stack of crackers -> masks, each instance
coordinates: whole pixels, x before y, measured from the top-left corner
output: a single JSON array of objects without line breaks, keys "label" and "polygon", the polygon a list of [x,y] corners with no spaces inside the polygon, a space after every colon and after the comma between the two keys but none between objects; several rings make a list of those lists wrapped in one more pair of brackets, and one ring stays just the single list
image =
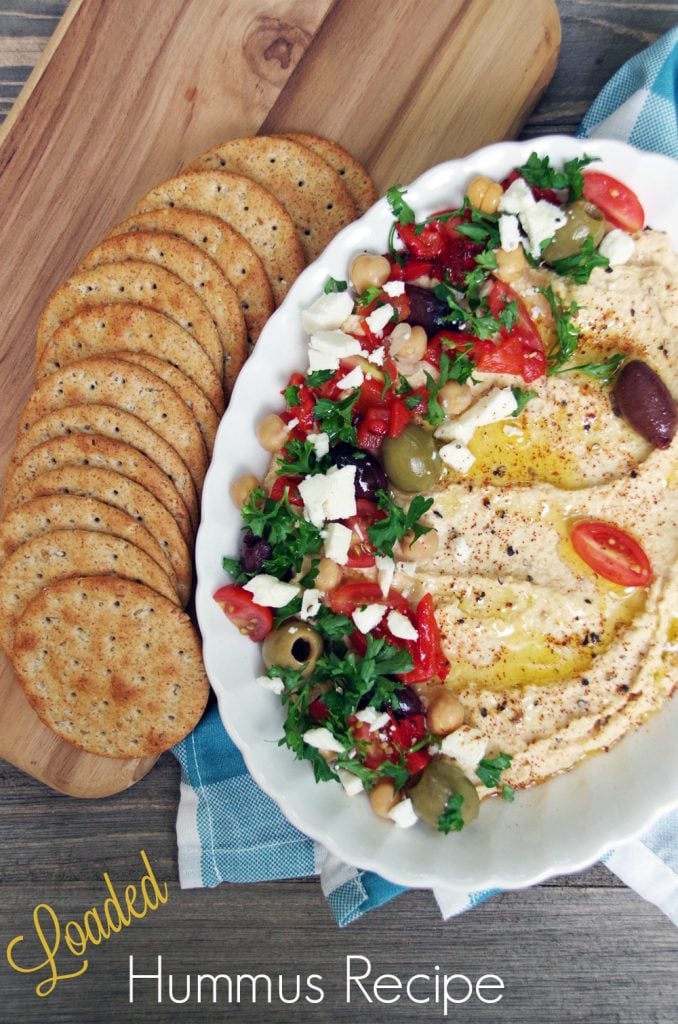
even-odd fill
[{"label": "stack of crackers", "polygon": [[72,276],[49,299],[38,326],[36,387],[23,410],[4,492],[4,519],[0,524],[0,641],[34,710],[57,735],[82,750],[109,757],[134,758],[160,753],[185,736],[201,717],[209,694],[198,633],[184,609],[192,594],[192,546],[199,518],[200,493],[220,419],[241,366],[269,316],[308,261],[317,258],[331,238],[377,199],[366,171],[341,147],[317,136],[293,134],[232,140],[203,154],[182,173],[143,196],[134,213],[88,254]]}]

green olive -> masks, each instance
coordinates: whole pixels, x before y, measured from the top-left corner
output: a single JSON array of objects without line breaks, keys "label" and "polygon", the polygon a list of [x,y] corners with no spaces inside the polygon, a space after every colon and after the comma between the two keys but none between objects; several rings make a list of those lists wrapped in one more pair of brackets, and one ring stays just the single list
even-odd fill
[{"label": "green olive", "polygon": [[544,251],[543,255],[546,262],[551,262],[576,255],[581,251],[585,241],[591,237],[596,248],[599,244],[605,232],[605,221],[602,213],[596,206],[584,199],[579,199],[571,203],[564,208],[567,218],[566,223],[556,231],[553,240]]},{"label": "green olive", "polygon": [[323,640],[317,631],[304,622],[292,619],[268,634],[264,640],[262,652],[265,665],[268,669],[275,665],[285,668],[297,669],[304,677],[310,676],[323,649]]},{"label": "green olive", "polygon": [[442,462],[439,456],[434,439],[420,426],[409,423],[397,438],[384,438],[382,453],[385,470],[393,486],[402,492],[410,493],[426,491],[438,482],[442,471]]},{"label": "green olive", "polygon": [[461,816],[465,826],[479,815],[479,797],[474,786],[457,765],[443,758],[434,758],[424,770],[418,782],[409,792],[416,814],[430,826],[437,829],[440,817],[444,812],[451,797],[459,793],[462,797]]}]

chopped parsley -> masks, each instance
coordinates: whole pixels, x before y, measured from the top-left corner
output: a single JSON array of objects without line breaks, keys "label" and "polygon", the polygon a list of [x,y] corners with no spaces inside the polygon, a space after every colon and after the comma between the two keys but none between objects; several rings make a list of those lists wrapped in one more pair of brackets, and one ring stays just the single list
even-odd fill
[{"label": "chopped parsley", "polygon": [[324,287],[324,293],[327,294],[334,292],[342,292],[347,290],[348,284],[346,280],[338,280],[330,276],[327,280]]},{"label": "chopped parsley", "polygon": [[288,407],[292,408],[299,405],[300,401],[300,389],[298,385],[288,385],[283,391],[283,395],[288,406]]},{"label": "chopped parsley", "polygon": [[394,545],[412,532],[415,539],[432,530],[432,528],[420,522],[421,517],[430,509],[433,503],[433,498],[426,499],[421,495],[415,495],[406,511],[397,504],[385,490],[378,490],[376,496],[379,508],[386,513],[386,517],[375,522],[367,528],[369,539],[379,553],[392,556]]},{"label": "chopped parsley", "polygon": [[382,292],[381,288],[374,286],[370,286],[357,296],[356,300],[356,304],[361,307],[367,307],[378,298],[381,296]]},{"label": "chopped parsley", "polygon": [[550,265],[559,275],[572,278],[577,283],[582,284],[588,282],[592,272],[597,267],[609,267],[609,260],[595,249],[594,239],[590,236],[585,239],[581,251],[573,256],[551,261]]},{"label": "chopped parsley", "polygon": [[276,475],[299,475],[304,476],[320,472],[325,472],[330,464],[328,455],[318,459],[313,442],[293,438],[285,445],[283,457],[278,458]]},{"label": "chopped parsley", "polygon": [[627,358],[622,354],[614,354],[607,359],[599,363],[578,364],[568,368],[567,372],[579,372],[599,381],[606,384],[611,382],[617,374],[621,364]]},{"label": "chopped parsley", "polygon": [[481,302],[473,309],[461,305],[457,298],[454,290],[447,282],[437,284],[433,290],[436,297],[446,302],[450,311],[449,315],[442,318],[447,322],[465,324],[474,336],[482,340],[492,339],[500,329],[501,325],[497,319],[490,313],[488,307]]},{"label": "chopped parsley", "polygon": [[492,759],[483,758],[476,769],[476,774],[481,783],[488,788],[496,788],[500,786],[500,777],[503,771],[509,768],[512,762],[512,756],[504,753],[501,753]]},{"label": "chopped parsley", "polygon": [[558,191],[567,189],[569,200],[579,199],[583,193],[584,181],[581,169],[600,158],[586,155],[580,158],[574,158],[564,163],[563,171],[558,171],[550,165],[549,156],[540,157],[533,151],[524,165],[516,168],[519,174],[530,184],[540,188],[548,188]]},{"label": "chopped parsley", "polygon": [[360,391],[357,389],[344,398],[334,401],[324,398],[318,398],[315,403],[314,414],[322,431],[328,434],[331,445],[343,441],[357,446],[357,433],[352,421],[352,414],[353,408],[360,395]]},{"label": "chopped parsley", "polygon": [[406,201],[404,197],[407,190],[394,185],[387,190],[386,197],[394,217],[396,221],[402,224],[411,224],[415,222],[416,218],[413,210]]},{"label": "chopped parsley", "polygon": [[462,831],[464,824],[462,813],[463,801],[463,795],[460,793],[455,793],[449,797],[442,814],[439,816],[437,828],[441,833],[448,834],[452,831]]},{"label": "chopped parsley", "polygon": [[537,395],[537,392],[527,389],[523,389],[514,385],[511,389],[514,397],[518,405],[511,415],[514,417],[518,417],[522,412],[529,401]]},{"label": "chopped parsley", "polygon": [[246,526],[255,536],[267,539],[273,552],[255,573],[246,574],[238,560],[224,559],[223,565],[237,584],[260,573],[270,574],[279,579],[289,578],[290,573],[300,573],[305,557],[321,552],[323,541],[320,530],[293,511],[286,493],[279,501],[267,496],[263,488],[259,487],[253,491],[242,509],[242,516]]},{"label": "chopped parsley", "polygon": [[556,330],[556,339],[548,353],[548,374],[551,375],[559,373],[575,352],[578,344],[580,327],[573,321],[579,309],[578,304],[573,300],[567,310],[555,294],[550,284],[544,291],[554,318]]},{"label": "chopped parsley", "polygon": [[310,387],[320,387],[331,379],[335,372],[331,370],[316,370],[308,374],[306,378],[306,384]]},{"label": "chopped parsley", "polygon": [[428,394],[427,407],[424,417],[432,426],[438,426],[445,420],[445,413],[438,399],[439,394],[444,385],[450,381],[454,381],[461,384],[472,378],[475,365],[466,353],[456,353],[452,359],[447,352],[443,351],[440,358],[440,373],[436,381],[429,373],[425,373]]}]

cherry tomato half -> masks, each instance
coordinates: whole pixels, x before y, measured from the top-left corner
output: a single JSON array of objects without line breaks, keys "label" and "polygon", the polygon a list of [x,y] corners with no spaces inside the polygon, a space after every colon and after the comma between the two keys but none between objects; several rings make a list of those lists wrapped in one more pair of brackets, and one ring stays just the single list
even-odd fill
[{"label": "cherry tomato half", "polygon": [[360,582],[346,583],[336,588],[330,595],[330,607],[335,614],[344,614],[350,616],[355,609],[372,604],[383,604],[401,611],[407,611],[409,607],[406,599],[398,591],[391,589],[385,599],[377,582]]},{"label": "cherry tomato half", "polygon": [[588,520],[576,524],[569,535],[573,548],[579,556],[594,572],[613,583],[623,586],[635,587],[648,585],[653,580],[653,573],[648,557],[639,543],[629,535],[611,524],[596,520]]},{"label": "cherry tomato half", "polygon": [[222,608],[225,614],[243,635],[247,635],[252,641],[261,642],[273,627],[273,616],[270,609],[255,604],[252,595],[242,587],[230,583],[220,588],[214,593],[213,598]]},{"label": "cherry tomato half", "polygon": [[630,188],[611,176],[601,172],[589,171],[584,174],[584,197],[600,209],[606,220],[616,227],[629,232],[639,231],[644,226],[645,216],[643,208],[637,196]]}]

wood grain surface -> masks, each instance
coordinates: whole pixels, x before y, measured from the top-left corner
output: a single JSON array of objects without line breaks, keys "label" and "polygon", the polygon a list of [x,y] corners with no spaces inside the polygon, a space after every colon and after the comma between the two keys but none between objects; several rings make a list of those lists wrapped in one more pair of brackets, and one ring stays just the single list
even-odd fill
[{"label": "wood grain surface", "polygon": [[[32,908],[40,901],[50,902],[66,922],[102,899],[102,872],[121,882],[139,878],[139,850],[146,849],[159,877],[170,882],[170,900],[165,907],[91,952],[89,970],[82,977],[61,983],[48,1000],[35,997],[31,977],[13,973],[0,956],[0,1020],[13,1024],[86,1024],[224,1021],[234,1019],[252,1024],[311,1022],[354,1024],[357,1018],[377,1024],[443,1020],[441,1011],[427,1006],[346,1005],[342,967],[347,954],[371,955],[376,969],[406,975],[440,968],[472,975],[495,972],[505,980],[505,996],[497,1006],[467,1005],[451,1009],[448,1020],[510,1024],[675,1024],[678,999],[678,937],[670,922],[601,866],[521,892],[502,894],[459,918],[443,923],[429,893],[408,893],[342,931],[337,929],[315,880],[249,885],[222,885],[217,890],[180,892],[176,883],[175,822],[179,773],[175,759],[166,754],[151,774],[125,793],[96,802],[62,798],[8,764],[0,763],[0,937],[3,947],[13,935],[30,933]],[[678,22],[678,4],[653,0],[602,2],[595,0],[558,0],[563,32],[561,59],[554,79],[524,129],[524,136],[574,129],[601,86],[624,61]],[[166,997],[160,1005],[149,987],[130,1007],[127,987],[128,957],[134,955],[136,968],[153,970],[158,953],[176,977],[178,994],[186,973],[248,971],[304,975],[316,971],[324,975],[326,998],[320,1007],[172,1005]],[[60,0],[6,0],[0,7],[0,106],[8,110],[39,49],[54,28],[66,4]],[[514,3],[529,15],[529,0]],[[41,953],[35,942],[31,948],[36,963]]]},{"label": "wood grain surface", "polygon": [[[0,306],[3,324],[3,378],[0,382],[0,476],[9,457],[16,421],[32,384],[35,323],[48,294],[67,276],[83,254],[128,214],[137,198],[215,142],[256,132],[303,128],[336,138],[368,166],[380,187],[415,176],[430,165],[516,132],[554,72],[561,29],[553,0],[528,0],[532,18],[522,26],[510,6],[490,0],[374,0],[369,4],[346,0],[169,0],[72,0],[15,108],[0,131],[0,252],[12,250],[12,259],[0,261]],[[78,796],[103,796],[132,784],[154,761],[120,762],[80,754],[40,724],[17,686],[7,661],[0,660],[0,700],[9,710],[0,727],[0,756],[60,790]],[[423,20],[414,38],[410,31],[414,9]],[[359,67],[353,59],[356,39],[361,41]]]}]

